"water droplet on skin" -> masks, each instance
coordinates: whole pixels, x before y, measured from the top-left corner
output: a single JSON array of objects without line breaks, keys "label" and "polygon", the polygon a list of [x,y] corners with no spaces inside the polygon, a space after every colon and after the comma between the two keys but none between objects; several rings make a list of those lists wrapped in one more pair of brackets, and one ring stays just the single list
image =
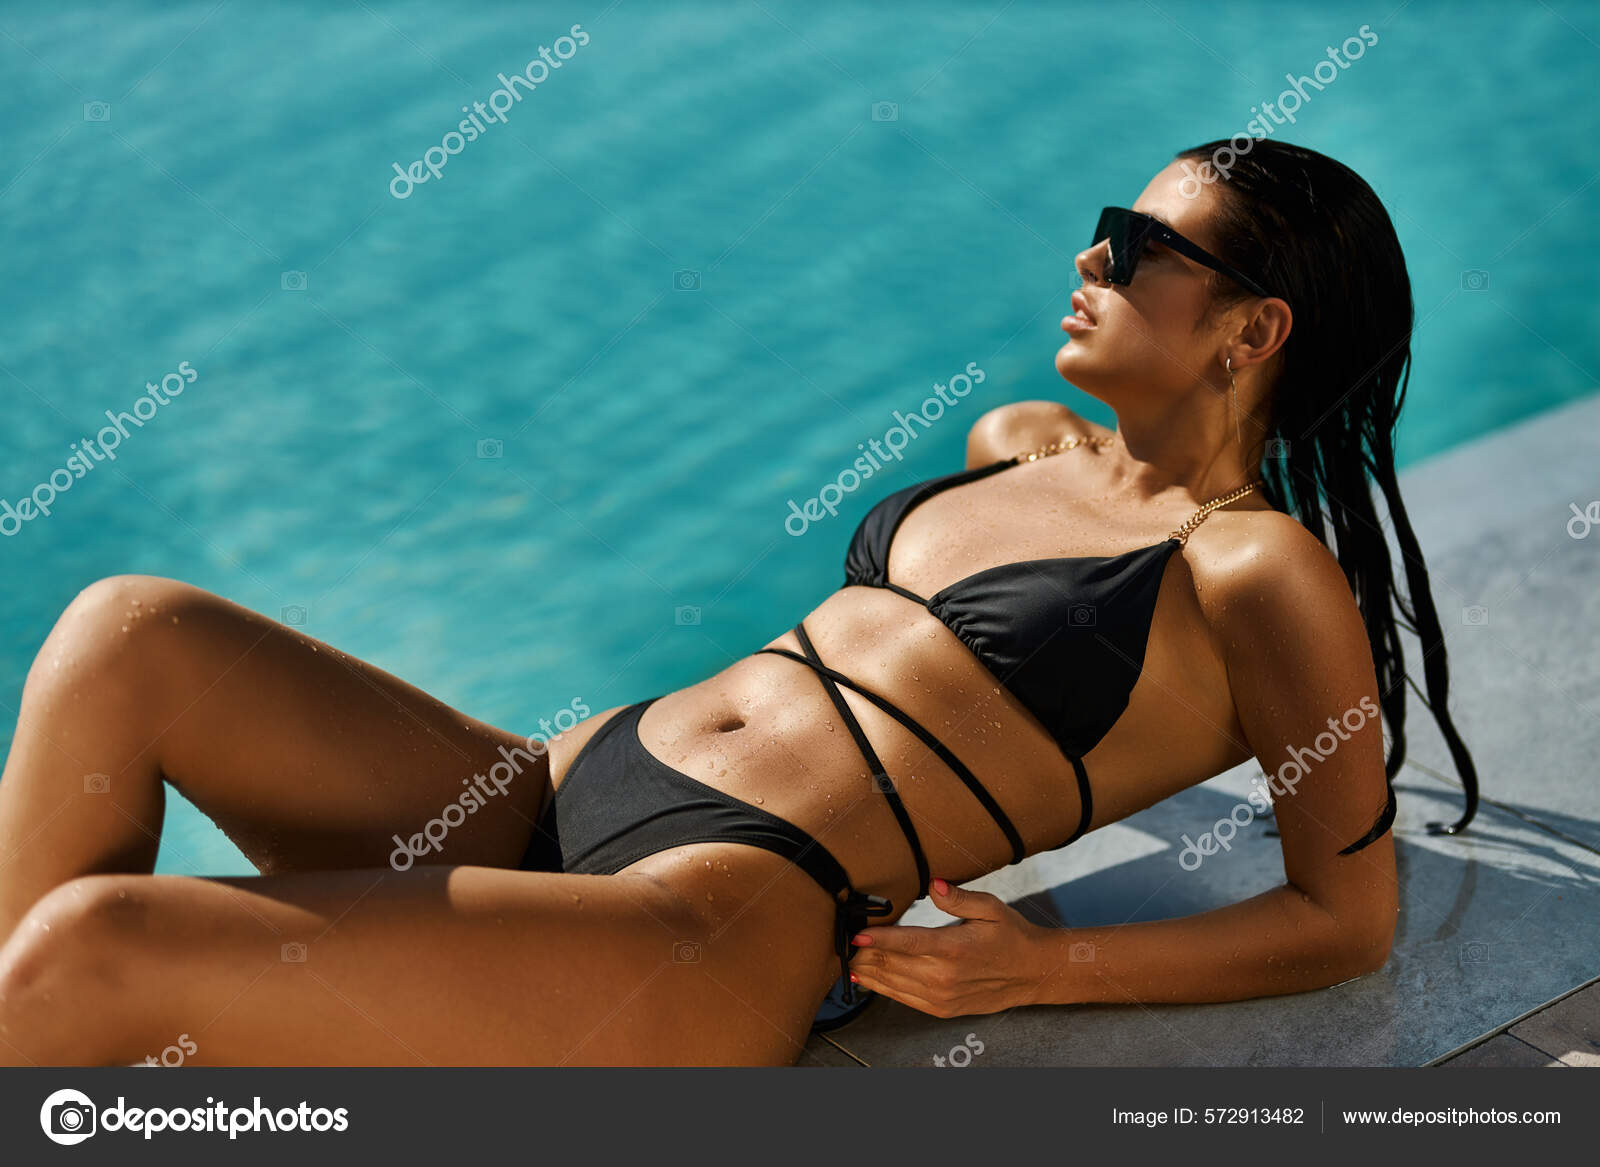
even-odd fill
[{"label": "water droplet on skin", "polygon": [[125,624],[120,628],[124,632],[129,632],[129,626]]},{"label": "water droplet on skin", "polygon": [[139,598],[134,598],[130,601],[135,608],[141,606],[142,602]]},{"label": "water droplet on skin", "polygon": [[171,623],[175,624],[179,623],[179,619],[176,615],[171,617]]},{"label": "water droplet on skin", "polygon": [[764,798],[758,796],[753,799],[755,804],[760,805],[764,803]]},{"label": "water droplet on skin", "polygon": [[705,897],[707,901],[714,901],[714,895],[708,892]]}]

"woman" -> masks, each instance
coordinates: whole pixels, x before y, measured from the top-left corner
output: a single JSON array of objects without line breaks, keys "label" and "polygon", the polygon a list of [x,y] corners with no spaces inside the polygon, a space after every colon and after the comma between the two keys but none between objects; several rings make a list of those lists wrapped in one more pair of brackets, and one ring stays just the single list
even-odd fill
[{"label": "woman", "polygon": [[[1404,391],[1412,316],[1408,276],[1391,223],[1370,188],[1346,167],[1307,150],[1263,140],[1219,183],[1188,177],[1222,142],[1187,151],[1152,179],[1132,211],[1108,209],[1084,252],[1057,370],[1117,413],[1110,432],[1051,402],[1024,402],[985,414],[968,435],[968,469],[885,498],[855,533],[844,586],[789,632],[699,685],[589,719],[549,745],[470,719],[374,667],[205,592],[156,577],[112,577],[70,604],[30,670],[0,799],[0,1062],[135,1062],[185,1036],[198,1064],[793,1063],[836,976],[943,1017],[1045,1002],[1217,1001],[1310,990],[1376,970],[1387,960],[1397,908],[1390,781],[1404,758],[1405,679],[1396,608],[1422,639],[1428,697],[1468,793],[1465,827],[1477,801],[1474,767],[1448,716],[1446,657],[1423,563],[1396,487],[1391,436]],[[953,886],[1117,820],[1253,757],[1274,773],[1322,739],[1317,763],[1273,792],[1288,882],[1248,901],[1188,918],[1093,929],[1042,929],[992,897]],[[152,877],[166,780],[208,813],[260,868],[259,878]],[[921,893],[965,923],[934,931],[890,926]],[[1401,598],[1366,476],[1380,487],[1403,554],[1409,602]],[[411,846],[465,787],[486,791],[444,836]],[[1384,754],[1375,701],[1393,738]]]}]

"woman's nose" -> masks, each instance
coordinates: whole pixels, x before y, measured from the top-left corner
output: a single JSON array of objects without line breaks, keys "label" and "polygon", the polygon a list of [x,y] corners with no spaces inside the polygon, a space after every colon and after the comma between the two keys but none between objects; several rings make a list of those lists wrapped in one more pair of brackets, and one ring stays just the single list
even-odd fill
[{"label": "woman's nose", "polygon": [[1100,283],[1102,279],[1109,248],[1108,241],[1102,241],[1078,253],[1075,259],[1075,266],[1081,281],[1085,283]]}]

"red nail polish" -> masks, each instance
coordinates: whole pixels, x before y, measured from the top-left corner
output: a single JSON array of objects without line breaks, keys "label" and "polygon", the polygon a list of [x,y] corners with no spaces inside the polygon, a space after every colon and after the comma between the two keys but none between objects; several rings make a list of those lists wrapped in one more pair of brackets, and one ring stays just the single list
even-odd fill
[{"label": "red nail polish", "polygon": [[858,946],[870,946],[872,943],[872,938],[865,934],[856,934],[852,939],[852,943]]},{"label": "red nail polish", "polygon": [[852,983],[859,983],[859,980],[856,974],[851,973],[849,978]]},{"label": "red nail polish", "polygon": [[943,879],[934,879],[933,885],[940,895],[949,895],[949,886]]}]

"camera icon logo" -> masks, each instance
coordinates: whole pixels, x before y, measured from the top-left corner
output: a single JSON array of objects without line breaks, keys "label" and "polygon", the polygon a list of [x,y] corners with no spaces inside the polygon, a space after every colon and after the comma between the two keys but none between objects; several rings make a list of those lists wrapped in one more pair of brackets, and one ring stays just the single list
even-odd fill
[{"label": "camera icon logo", "polygon": [[1076,942],[1069,947],[1069,962],[1093,962],[1096,958],[1096,946],[1091,942]]},{"label": "camera icon logo", "polygon": [[1266,441],[1264,451],[1264,457],[1268,459],[1287,460],[1290,455],[1290,443],[1287,439],[1271,438]]},{"label": "camera icon logo", "polygon": [[503,457],[503,440],[495,438],[478,439],[476,450],[477,459],[484,460],[499,459]]},{"label": "camera icon logo", "polygon": [[281,608],[281,622],[287,625],[299,627],[305,625],[307,618],[307,609],[299,605],[291,605]]},{"label": "camera icon logo", "polygon": [[880,773],[872,776],[871,781],[874,792],[881,793],[887,793],[896,792],[897,788],[894,779],[889,775]]},{"label": "camera icon logo", "polygon": [[701,957],[701,947],[698,942],[690,941],[677,941],[673,943],[672,958],[675,963],[698,963]]},{"label": "camera icon logo", "polygon": [[871,104],[871,119],[876,122],[893,122],[899,120],[899,107],[897,103],[882,101]]},{"label": "camera icon logo", "polygon": [[111,117],[111,108],[109,103],[97,101],[92,101],[83,104],[83,120],[87,122],[108,122]]},{"label": "camera icon logo", "polygon": [[1086,604],[1072,606],[1069,610],[1068,615],[1069,623],[1075,627],[1094,627],[1097,623],[1097,611],[1094,605]]},{"label": "camera icon logo", "polygon": [[85,775],[84,782],[84,792],[88,794],[105,794],[109,792],[111,782],[110,776],[104,773],[97,772]]},{"label": "camera icon logo", "polygon": [[675,608],[674,617],[676,626],[697,626],[701,624],[702,609],[698,606],[683,605]]},{"label": "camera icon logo", "polygon": [[1489,948],[1486,942],[1474,941],[1466,944],[1462,947],[1460,961],[1464,964],[1478,964],[1487,963],[1489,959]]},{"label": "camera icon logo", "polygon": [[1480,605],[1475,605],[1462,608],[1462,623],[1466,626],[1486,626],[1489,622],[1489,613],[1487,607]]},{"label": "camera icon logo", "polygon": [[97,1129],[97,1110],[92,1100],[78,1090],[62,1089],[48,1095],[41,1108],[40,1121],[44,1133],[52,1142],[62,1145],[76,1145],[94,1135]]},{"label": "camera icon logo", "polygon": [[308,946],[302,942],[290,942],[281,946],[281,962],[286,963],[306,963],[308,955]]},{"label": "camera icon logo", "polygon": [[695,270],[684,269],[674,272],[673,283],[674,289],[680,291],[697,291],[701,289],[701,273]]},{"label": "camera icon logo", "polygon": [[287,291],[305,291],[307,286],[307,274],[303,271],[284,271],[281,276],[281,289]]},{"label": "camera icon logo", "polygon": [[1464,270],[1461,276],[1461,285],[1464,290],[1486,290],[1489,285],[1489,272],[1480,269]]}]

